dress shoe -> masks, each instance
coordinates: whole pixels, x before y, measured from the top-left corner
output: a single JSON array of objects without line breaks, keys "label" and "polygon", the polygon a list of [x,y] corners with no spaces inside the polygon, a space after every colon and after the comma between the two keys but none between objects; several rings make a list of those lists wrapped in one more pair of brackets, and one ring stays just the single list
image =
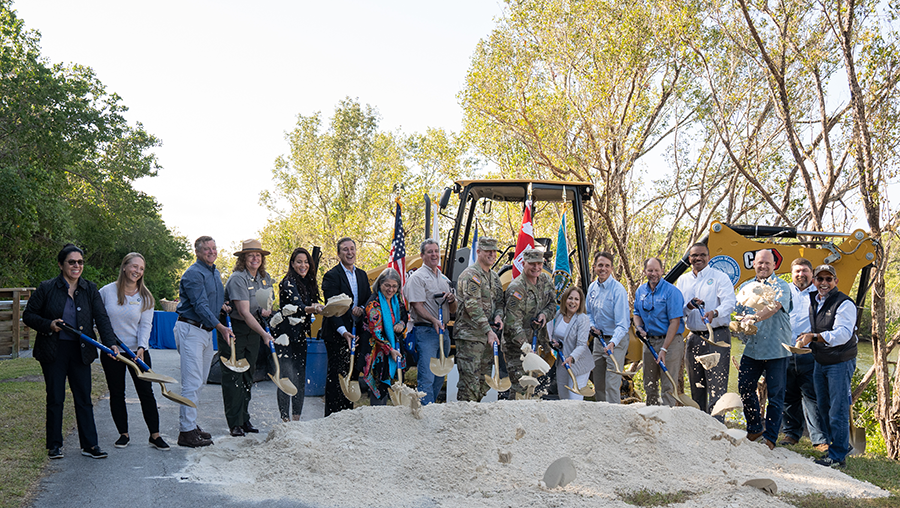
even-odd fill
[{"label": "dress shoe", "polygon": [[753,442],[760,438],[763,434],[763,432],[756,432],[752,433],[748,433],[746,437],[749,441]]},{"label": "dress shoe", "polygon": [[763,441],[770,450],[774,450],[776,446],[775,443],[767,439],[764,439]]},{"label": "dress shoe", "polygon": [[60,447],[56,446],[57,447],[50,448],[48,451],[48,455],[50,459],[61,459],[65,456],[64,455]]},{"label": "dress shoe", "polygon": [[789,436],[787,436],[781,441],[780,445],[785,446],[790,446],[794,445],[798,443],[798,440],[793,438]]},{"label": "dress shoe", "polygon": [[242,437],[246,435],[242,427],[240,426],[235,426],[230,429],[230,432],[231,436],[236,437]]},{"label": "dress shoe", "polygon": [[200,437],[204,439],[211,440],[212,438],[211,434],[202,430],[203,429],[198,426],[197,425],[196,430],[199,434]]},{"label": "dress shoe", "polygon": [[186,432],[180,432],[177,444],[180,446],[190,447],[192,448],[208,446],[213,444],[212,440],[203,438],[197,429]]},{"label": "dress shoe", "polygon": [[241,427],[245,433],[257,433],[260,431],[252,425],[249,421],[246,421]]}]

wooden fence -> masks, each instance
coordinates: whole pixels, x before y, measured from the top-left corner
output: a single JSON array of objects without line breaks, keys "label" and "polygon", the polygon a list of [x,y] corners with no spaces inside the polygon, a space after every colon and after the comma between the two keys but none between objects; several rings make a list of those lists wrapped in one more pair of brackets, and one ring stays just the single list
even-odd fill
[{"label": "wooden fence", "polygon": [[0,288],[0,358],[17,358],[21,350],[27,350],[31,348],[31,337],[32,331],[22,323],[21,317],[28,299],[34,288]]}]

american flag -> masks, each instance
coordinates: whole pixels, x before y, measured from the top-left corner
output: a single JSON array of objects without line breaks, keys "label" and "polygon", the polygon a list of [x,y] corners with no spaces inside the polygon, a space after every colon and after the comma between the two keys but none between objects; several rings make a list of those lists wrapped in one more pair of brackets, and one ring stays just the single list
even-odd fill
[{"label": "american flag", "polygon": [[401,280],[401,287],[405,285],[406,279],[406,262],[405,233],[403,227],[401,215],[401,206],[399,200],[396,201],[395,226],[394,236],[391,247],[389,263],[390,267],[395,269],[399,273]]}]

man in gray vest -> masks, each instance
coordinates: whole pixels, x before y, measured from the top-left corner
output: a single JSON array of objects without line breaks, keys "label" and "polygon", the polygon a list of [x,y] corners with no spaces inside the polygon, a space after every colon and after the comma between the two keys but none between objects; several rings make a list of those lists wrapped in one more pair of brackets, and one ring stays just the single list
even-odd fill
[{"label": "man in gray vest", "polygon": [[823,429],[828,446],[828,452],[815,463],[842,469],[846,464],[846,457],[850,450],[849,438],[850,414],[850,382],[856,366],[857,346],[856,328],[857,310],[855,303],[846,295],[837,289],[838,279],[835,269],[830,265],[820,265],[814,270],[817,292],[810,295],[810,315],[811,331],[800,336],[797,341],[797,347],[810,347],[815,360],[814,377],[818,409],[823,421]]}]

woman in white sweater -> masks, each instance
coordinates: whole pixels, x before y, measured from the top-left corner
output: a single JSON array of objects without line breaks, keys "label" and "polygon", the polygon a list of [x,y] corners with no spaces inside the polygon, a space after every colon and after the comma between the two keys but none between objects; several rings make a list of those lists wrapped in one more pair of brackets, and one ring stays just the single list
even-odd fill
[{"label": "woman in white sweater", "polygon": [[[117,281],[100,288],[100,294],[116,336],[149,366],[152,366],[149,350],[149,338],[151,331],[155,299],[145,285],[143,279],[145,260],[141,254],[134,252],[126,255],[122,262]],[[125,399],[125,376],[128,369],[126,365],[111,358],[107,355],[100,355],[109,390],[111,413],[120,436],[114,445],[118,448],[125,448],[130,440],[128,428],[128,418]],[[150,432],[149,445],[161,450],[170,450],[169,446],[161,437],[159,431],[159,414],[151,383],[137,378],[136,372],[130,371],[140,401],[144,419]]]},{"label": "woman in white sweater", "polygon": [[[556,348],[561,345],[562,357],[569,366],[577,381],[579,387],[585,387],[594,365],[591,352],[588,346],[588,341],[590,330],[590,318],[585,312],[585,300],[583,291],[579,288],[572,286],[562,294],[560,301],[562,304],[559,312],[553,322],[553,328],[551,340]],[[568,399],[583,400],[583,396],[566,389],[566,385],[570,382],[570,377],[563,364],[558,364],[556,370],[559,399]]]}]

